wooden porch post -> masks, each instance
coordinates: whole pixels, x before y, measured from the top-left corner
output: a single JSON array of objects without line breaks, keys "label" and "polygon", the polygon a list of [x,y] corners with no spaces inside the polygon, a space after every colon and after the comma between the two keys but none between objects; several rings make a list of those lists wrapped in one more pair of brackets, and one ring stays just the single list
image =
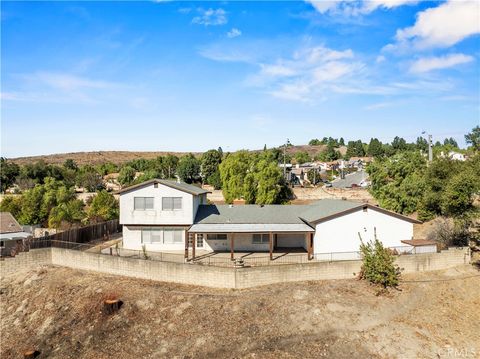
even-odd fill
[{"label": "wooden porch post", "polygon": [[313,233],[309,233],[308,236],[308,260],[314,259],[313,258]]},{"label": "wooden porch post", "polygon": [[192,244],[192,260],[195,260],[195,253],[196,245],[197,233],[195,233],[193,237]]},{"label": "wooden porch post", "polygon": [[273,258],[273,235],[271,231],[269,234],[269,252],[270,260],[274,259]]},{"label": "wooden porch post", "polygon": [[231,259],[233,262],[234,258],[234,233],[232,233],[230,239],[230,245]]},{"label": "wooden porch post", "polygon": [[184,257],[187,261],[188,259],[188,250],[189,238],[189,234],[188,230],[185,230],[185,252]]}]

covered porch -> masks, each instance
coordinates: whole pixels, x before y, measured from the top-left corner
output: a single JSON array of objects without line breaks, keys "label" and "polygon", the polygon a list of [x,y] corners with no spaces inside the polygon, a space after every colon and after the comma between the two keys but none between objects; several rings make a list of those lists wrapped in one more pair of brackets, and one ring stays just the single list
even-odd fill
[{"label": "covered porch", "polygon": [[239,260],[258,261],[273,261],[285,263],[287,257],[291,259],[295,258],[296,264],[303,256],[308,261],[313,259],[313,241],[314,229],[306,224],[195,224],[186,231],[185,252],[185,259],[196,261],[202,260],[207,261],[223,260],[227,258],[231,261]]}]

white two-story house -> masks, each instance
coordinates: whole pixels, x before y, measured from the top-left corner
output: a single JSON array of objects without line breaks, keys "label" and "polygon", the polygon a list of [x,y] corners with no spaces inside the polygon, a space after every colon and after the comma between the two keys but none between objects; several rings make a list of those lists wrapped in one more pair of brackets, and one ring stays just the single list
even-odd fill
[{"label": "white two-story house", "polygon": [[269,252],[272,259],[272,252],[278,249],[292,248],[303,249],[310,259],[326,260],[330,258],[341,259],[357,259],[360,243],[360,237],[366,242],[377,237],[387,247],[402,247],[415,246],[417,242],[413,241],[413,224],[421,222],[405,216],[368,204],[342,200],[327,199],[318,201],[308,205],[209,205],[206,198],[208,191],[193,185],[172,181],[155,179],[120,190],[120,222],[123,226],[123,247],[127,249],[154,251],[184,251],[186,259],[191,251],[194,258],[197,251],[229,251],[233,260],[235,251],[262,252]]},{"label": "white two-story house", "polygon": [[194,222],[199,205],[207,203],[206,195],[208,191],[198,187],[179,182],[155,179],[140,184],[128,187],[118,192],[120,196],[120,222],[123,226],[123,247],[129,249],[142,249],[142,245],[148,250],[182,250],[185,246],[186,232]]}]

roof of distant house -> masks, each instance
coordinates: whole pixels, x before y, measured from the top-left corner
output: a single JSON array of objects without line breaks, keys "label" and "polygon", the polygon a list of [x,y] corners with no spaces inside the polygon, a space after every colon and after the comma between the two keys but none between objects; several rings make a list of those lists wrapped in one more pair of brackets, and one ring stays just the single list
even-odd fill
[{"label": "roof of distant house", "polygon": [[153,179],[138,184],[127,187],[121,190],[116,192],[117,194],[121,194],[147,186],[153,184],[160,184],[182,191],[194,195],[198,195],[206,193],[210,193],[210,191],[194,185],[185,183],[186,182],[180,182],[171,180],[157,179]]},{"label": "roof of distant house", "polygon": [[22,228],[18,222],[16,220],[11,214],[10,212],[0,212],[0,233],[9,233],[22,232]]},{"label": "roof of distant house", "polygon": [[437,242],[433,241],[434,240],[419,239],[415,239],[413,240],[402,240],[401,242],[415,247],[418,246],[424,246],[437,245]]},{"label": "roof of distant house", "polygon": [[364,171],[357,171],[353,173],[351,173],[346,175],[345,178],[339,178],[335,180],[331,183],[334,188],[349,188],[353,186],[351,185],[360,185],[361,182],[367,178],[368,178],[368,174]]}]

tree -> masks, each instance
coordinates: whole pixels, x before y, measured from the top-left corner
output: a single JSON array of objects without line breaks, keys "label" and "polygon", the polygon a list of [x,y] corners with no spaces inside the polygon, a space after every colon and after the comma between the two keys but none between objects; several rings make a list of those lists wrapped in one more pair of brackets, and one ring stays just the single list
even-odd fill
[{"label": "tree", "polygon": [[20,169],[18,165],[14,163],[8,161],[2,157],[0,159],[0,181],[1,191],[3,192],[12,185],[14,184],[16,177],[20,174]]},{"label": "tree", "polygon": [[312,146],[316,145],[320,145],[323,143],[318,139],[313,139],[309,141],[309,145]]},{"label": "tree", "polygon": [[21,196],[8,195],[4,197],[0,203],[0,211],[3,212],[10,212],[14,218],[18,219],[20,215],[22,207],[22,200]]},{"label": "tree", "polygon": [[465,136],[465,140],[467,144],[471,145],[474,151],[480,151],[480,126],[477,126],[473,128],[471,132],[466,135]]},{"label": "tree", "polygon": [[383,146],[381,142],[376,138],[371,138],[370,142],[368,146],[367,153],[369,156],[376,157],[381,157],[383,154]]},{"label": "tree", "polygon": [[347,147],[347,151],[346,155],[348,158],[353,157],[361,157],[365,156],[365,153],[362,141],[360,140],[356,140],[358,141],[349,141]]},{"label": "tree", "polygon": [[362,265],[360,274],[360,278],[368,281],[373,284],[381,285],[383,288],[392,287],[397,287],[399,283],[401,273],[400,269],[395,263],[395,258],[389,249],[384,247],[382,243],[375,237],[374,241],[367,242],[365,244],[360,236],[361,243],[360,250],[362,257]]},{"label": "tree", "polygon": [[102,176],[97,172],[95,168],[89,165],[86,165],[78,170],[77,178],[76,182],[77,186],[85,188],[89,192],[94,192],[99,189],[103,187],[103,183]]},{"label": "tree", "polygon": [[345,146],[345,142],[343,137],[341,137],[339,141],[339,145],[341,146]]},{"label": "tree", "polygon": [[213,177],[219,170],[218,168],[222,160],[220,154],[217,150],[212,149],[206,152],[202,155],[201,162],[201,170],[203,179],[207,184],[214,185],[209,181],[217,178]]},{"label": "tree", "polygon": [[455,148],[459,148],[458,147],[457,141],[453,138],[451,137],[449,138],[445,138],[444,143],[444,145],[448,146],[449,145]]},{"label": "tree", "polygon": [[297,164],[300,164],[305,163],[311,161],[311,158],[308,153],[304,151],[299,151],[301,152],[297,152],[294,157]]},{"label": "tree", "polygon": [[164,175],[166,179],[174,178],[175,174],[177,171],[177,167],[179,163],[179,158],[176,156],[169,154],[164,158],[163,162],[165,175]]},{"label": "tree", "polygon": [[229,155],[223,160],[219,167],[223,193],[226,203],[232,203],[234,199],[242,198],[244,194],[244,185],[245,177],[250,169],[250,154],[246,151],[239,151]]},{"label": "tree", "polygon": [[421,151],[426,152],[428,151],[428,143],[426,139],[422,137],[417,137],[416,144],[416,149]]},{"label": "tree", "polygon": [[307,177],[309,181],[312,185],[315,185],[321,182],[321,175],[317,168],[316,170],[315,168],[310,170],[307,173]]},{"label": "tree", "polygon": [[267,204],[282,203],[288,200],[289,196],[289,191],[285,191],[287,187],[284,180],[283,175],[278,166],[275,162],[269,162],[265,160],[260,160],[256,166],[257,170],[255,174],[257,185],[255,197],[255,203],[260,204]]},{"label": "tree", "polygon": [[190,154],[183,156],[179,161],[177,169],[177,173],[181,180],[187,183],[192,183],[198,180],[200,176],[200,161],[196,158],[190,152]]},{"label": "tree", "polygon": [[130,184],[134,181],[136,172],[134,168],[130,166],[123,166],[119,173],[118,180],[118,182],[123,186],[125,186]]},{"label": "tree", "polygon": [[75,170],[75,172],[78,168],[77,164],[76,163],[73,159],[66,159],[63,164],[64,167],[71,170]]},{"label": "tree", "polygon": [[113,195],[104,190],[97,193],[94,197],[87,211],[87,215],[89,220],[96,223],[97,222],[107,221],[119,218],[119,204]]},{"label": "tree", "polygon": [[462,171],[452,176],[445,187],[445,189],[442,194],[441,209],[443,215],[456,217],[460,217],[473,210],[474,206],[473,207],[474,196],[478,190],[478,185],[479,177],[469,171]]},{"label": "tree", "polygon": [[392,146],[394,150],[399,151],[403,151],[407,149],[407,145],[406,140],[397,136],[396,136],[392,142]]},{"label": "tree", "polygon": [[64,227],[71,228],[75,224],[80,224],[85,217],[85,213],[83,209],[84,205],[83,201],[77,199],[73,199],[66,203],[62,203],[52,209],[49,216],[48,221],[49,227],[58,228]]}]

